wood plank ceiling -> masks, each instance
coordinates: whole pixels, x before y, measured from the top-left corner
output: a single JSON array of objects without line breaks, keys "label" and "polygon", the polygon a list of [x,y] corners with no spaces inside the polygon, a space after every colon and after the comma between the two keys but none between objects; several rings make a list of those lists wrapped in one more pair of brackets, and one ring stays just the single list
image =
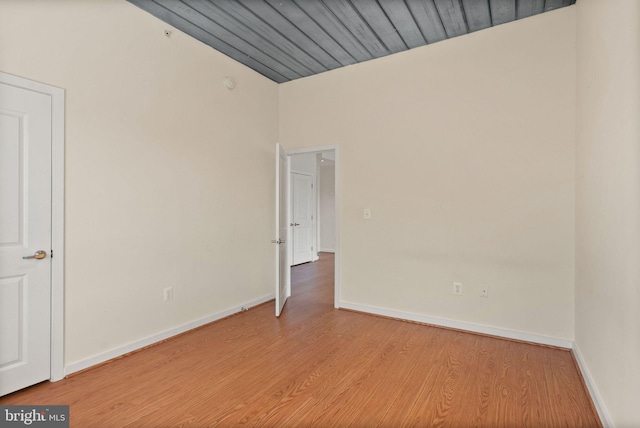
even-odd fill
[{"label": "wood plank ceiling", "polygon": [[418,47],[574,4],[574,0],[160,0],[127,0],[172,26],[199,40],[276,82],[281,83]]}]

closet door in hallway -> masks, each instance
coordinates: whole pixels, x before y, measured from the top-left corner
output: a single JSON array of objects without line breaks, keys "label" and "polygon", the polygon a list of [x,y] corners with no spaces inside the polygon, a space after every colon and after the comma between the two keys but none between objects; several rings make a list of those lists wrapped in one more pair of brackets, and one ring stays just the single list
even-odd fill
[{"label": "closet door in hallway", "polygon": [[299,173],[291,173],[291,193],[292,197],[291,204],[292,216],[291,214],[292,241],[293,265],[309,262],[313,260],[314,242],[314,235],[315,231],[314,222],[314,215],[315,201],[313,183],[313,176]]}]

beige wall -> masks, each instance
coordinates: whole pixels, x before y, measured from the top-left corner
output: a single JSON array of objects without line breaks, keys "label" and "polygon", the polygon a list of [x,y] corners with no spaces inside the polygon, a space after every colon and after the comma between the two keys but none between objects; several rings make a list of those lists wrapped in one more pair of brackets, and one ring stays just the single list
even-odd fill
[{"label": "beige wall", "polygon": [[617,428],[640,426],[640,363],[640,231],[640,2],[633,0],[579,0],[577,4],[577,88],[576,237],[576,344],[611,420]]},{"label": "beige wall", "polygon": [[[342,302],[448,319],[572,341],[574,328],[574,172],[575,108],[575,8],[571,7],[422,48],[280,85],[280,142],[287,148],[340,144]],[[464,296],[452,295],[452,282],[463,282]],[[491,287],[488,300],[478,297],[482,285]],[[363,220],[363,208],[372,209],[372,220]]]},{"label": "beige wall", "polygon": [[[125,1],[5,1],[0,2],[0,70],[66,89],[66,281],[65,288],[66,364],[70,364],[159,332],[272,294],[273,249],[268,244],[273,232],[273,156],[278,130],[276,84],[175,30],[170,39],[163,35],[166,24]],[[221,84],[226,75],[236,77],[237,89],[228,92]],[[174,286],[174,301],[163,303],[163,287]]]}]

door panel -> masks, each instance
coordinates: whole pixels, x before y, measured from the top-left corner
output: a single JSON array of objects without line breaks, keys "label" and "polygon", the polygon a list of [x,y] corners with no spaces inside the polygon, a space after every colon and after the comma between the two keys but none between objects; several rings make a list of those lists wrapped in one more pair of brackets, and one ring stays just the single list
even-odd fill
[{"label": "door panel", "polygon": [[313,234],[314,230],[313,225],[314,198],[313,183],[313,177],[309,175],[296,173],[292,173],[292,221],[293,243],[292,247],[293,257],[293,265],[309,262],[313,260]]},{"label": "door panel", "polygon": [[280,316],[287,299],[290,295],[290,271],[288,250],[289,230],[288,206],[289,192],[288,178],[289,176],[289,167],[288,156],[285,150],[277,143],[276,150],[276,199],[275,203],[276,209],[276,230],[277,236],[275,242],[277,246],[276,253],[276,278],[275,285],[276,305],[275,312],[276,316]]},{"label": "door panel", "polygon": [[[0,83],[0,396],[50,378],[50,321],[51,265],[49,255],[51,247],[51,96],[46,94]],[[46,251],[47,257],[40,259],[23,257],[31,256],[38,250]]]},{"label": "door panel", "polygon": [[21,244],[22,238],[22,229],[20,225],[23,204],[21,202],[22,189],[20,184],[21,166],[20,162],[21,152],[20,144],[21,118],[14,113],[6,111],[0,111],[0,195],[2,195],[2,202],[0,206],[0,245],[5,246],[10,245]]},{"label": "door panel", "polygon": [[22,351],[22,338],[20,334],[23,315],[24,317],[23,308],[21,303],[24,287],[24,276],[0,279],[0,325],[3,331],[0,337],[0,369],[7,366],[20,362]]}]

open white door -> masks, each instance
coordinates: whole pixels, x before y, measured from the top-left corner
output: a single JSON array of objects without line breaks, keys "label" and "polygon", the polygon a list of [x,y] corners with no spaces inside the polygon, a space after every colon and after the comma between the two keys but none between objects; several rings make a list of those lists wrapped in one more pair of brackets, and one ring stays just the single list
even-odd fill
[{"label": "open white door", "polygon": [[288,254],[288,236],[289,226],[288,211],[289,179],[290,173],[289,169],[288,154],[278,143],[276,146],[276,199],[275,203],[276,209],[276,239],[272,242],[277,245],[276,252],[276,279],[275,284],[276,306],[275,311],[276,317],[280,315],[287,299],[290,295],[290,270]]}]

